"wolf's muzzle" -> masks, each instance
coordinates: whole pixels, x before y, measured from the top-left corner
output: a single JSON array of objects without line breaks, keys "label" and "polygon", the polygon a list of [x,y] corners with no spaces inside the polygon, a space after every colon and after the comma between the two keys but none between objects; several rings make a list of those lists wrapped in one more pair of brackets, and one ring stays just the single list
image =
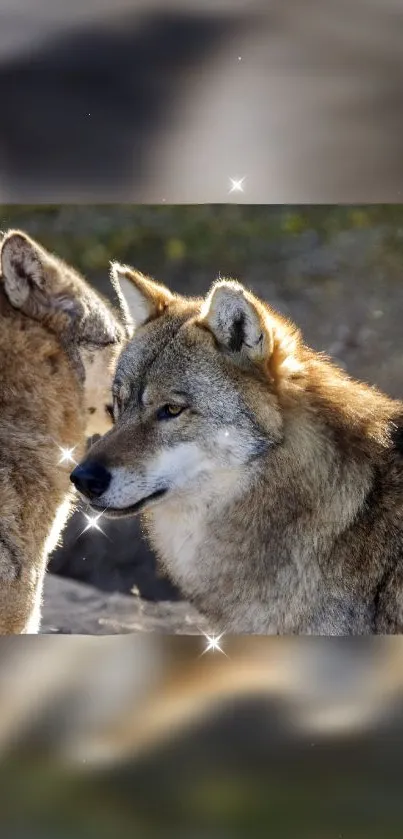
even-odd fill
[{"label": "wolf's muzzle", "polygon": [[107,489],[111,480],[111,474],[103,465],[95,461],[85,461],[76,467],[70,475],[70,479],[80,493],[89,499],[100,498]]}]

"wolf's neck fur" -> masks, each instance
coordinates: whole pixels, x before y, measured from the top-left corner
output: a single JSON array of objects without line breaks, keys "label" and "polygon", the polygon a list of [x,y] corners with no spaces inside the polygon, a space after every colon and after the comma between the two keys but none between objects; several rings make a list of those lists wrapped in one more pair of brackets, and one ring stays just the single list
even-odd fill
[{"label": "wolf's neck fur", "polygon": [[14,317],[2,318],[0,338],[0,353],[4,363],[0,373],[0,389],[2,396],[2,410],[0,422],[0,473],[4,466],[0,488],[2,505],[0,526],[14,546],[14,552],[21,557],[22,568],[19,583],[13,602],[0,597],[0,632],[20,632],[35,631],[39,618],[39,607],[42,581],[48,552],[54,548],[69,511],[70,481],[68,464],[60,464],[60,446],[66,449],[76,447],[75,457],[79,458],[84,448],[84,418],[81,392],[70,364],[56,338],[40,325],[16,313]]},{"label": "wolf's neck fur", "polygon": [[[2,321],[2,356],[9,360],[0,375],[0,387],[2,391],[2,414],[0,428],[0,435],[7,439],[7,463],[14,462],[18,473],[24,477],[24,487],[19,496],[20,509],[18,514],[23,522],[27,516],[26,528],[38,537],[41,532],[47,533],[59,506],[70,492],[69,470],[68,465],[59,465],[60,453],[58,446],[65,448],[77,447],[75,455],[79,457],[85,442],[85,429],[81,389],[69,360],[55,337],[39,324],[15,313],[15,317]],[[38,499],[38,504],[28,507],[30,493]],[[17,403],[16,393],[21,402],[19,407]]]},{"label": "wolf's neck fur", "polygon": [[[339,390],[345,387],[341,381],[333,383],[334,395],[329,385],[311,393],[309,407],[288,410],[283,443],[249,468],[207,477],[205,485],[174,500],[163,501],[148,517],[150,536],[159,556],[183,591],[221,631],[280,632],[349,632],[349,619],[364,625],[370,619],[363,594],[353,595],[356,573],[365,573],[359,563],[366,561],[364,533],[357,548],[354,528],[373,488],[375,475],[379,472],[387,445],[390,423],[386,419],[392,405],[396,414],[398,404],[359,385],[346,411]],[[352,551],[359,568],[349,571]],[[320,400],[321,412],[314,407]]]}]

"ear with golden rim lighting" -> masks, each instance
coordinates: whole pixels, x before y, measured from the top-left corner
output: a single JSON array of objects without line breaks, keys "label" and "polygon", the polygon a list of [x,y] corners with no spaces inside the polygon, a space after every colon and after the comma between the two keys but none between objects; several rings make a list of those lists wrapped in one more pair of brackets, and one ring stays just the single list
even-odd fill
[{"label": "ear with golden rim lighting", "polygon": [[222,280],[214,284],[207,297],[202,308],[200,323],[208,327],[215,337],[218,344],[231,352],[246,355],[252,360],[259,362],[271,356],[273,348],[273,330],[263,305],[238,283],[231,280]]},{"label": "ear with golden rim lighting", "polygon": [[203,304],[199,320],[199,324],[209,329],[214,336],[217,344],[239,360],[245,359],[263,366],[274,375],[280,373],[297,373],[300,367],[296,357],[297,343],[297,331],[287,327],[285,323],[271,314],[267,306],[239,283],[232,280],[220,280],[213,285]]},{"label": "ear with golden rim lighting", "polygon": [[118,297],[120,306],[128,329],[132,332],[147,322],[161,315],[168,305],[174,298],[171,292],[166,288],[140,272],[128,266],[113,261],[111,265],[111,281]]}]

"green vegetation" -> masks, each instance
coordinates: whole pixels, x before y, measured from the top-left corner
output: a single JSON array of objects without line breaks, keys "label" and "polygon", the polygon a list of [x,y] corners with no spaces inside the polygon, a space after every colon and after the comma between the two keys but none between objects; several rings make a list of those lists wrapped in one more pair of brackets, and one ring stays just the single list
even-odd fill
[{"label": "green vegetation", "polygon": [[225,205],[168,206],[128,205],[70,205],[58,206],[9,205],[0,207],[0,228],[21,227],[88,275],[105,271],[111,258],[130,262],[146,272],[160,274],[167,269],[202,270],[216,264],[226,273],[241,272],[246,265],[256,264],[269,257],[275,242],[295,240],[307,233],[313,233],[318,243],[327,241],[336,234],[344,231],[376,226],[392,227],[394,231],[391,244],[400,254],[403,248],[403,205],[337,206],[253,206],[229,204]]},{"label": "green vegetation", "polygon": [[360,762],[352,769],[332,764],[331,751],[309,757],[296,749],[286,761],[276,767],[268,743],[266,761],[259,763],[251,752],[251,764],[241,767],[237,759],[231,768],[229,759],[223,763],[223,745],[221,741],[217,753],[221,769],[196,750],[167,754],[162,751],[152,760],[107,773],[69,772],[52,762],[47,764],[37,760],[18,764],[14,762],[1,772],[3,804],[0,822],[6,836],[19,836],[34,839],[90,839],[166,837],[178,839],[194,837],[244,837],[258,839],[272,835],[284,839],[379,839],[398,839],[401,835],[401,798],[399,792],[399,760],[394,777],[390,772],[385,783],[381,782],[382,773],[375,765],[375,754],[369,769]]}]

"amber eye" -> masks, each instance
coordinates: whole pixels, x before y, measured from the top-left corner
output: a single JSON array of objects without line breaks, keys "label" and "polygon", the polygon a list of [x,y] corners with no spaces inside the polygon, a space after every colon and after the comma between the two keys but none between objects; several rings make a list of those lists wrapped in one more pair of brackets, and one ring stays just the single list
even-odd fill
[{"label": "amber eye", "polygon": [[157,420],[165,420],[173,418],[178,416],[186,409],[182,406],[176,406],[171,404],[167,404],[158,410],[157,415]]}]

